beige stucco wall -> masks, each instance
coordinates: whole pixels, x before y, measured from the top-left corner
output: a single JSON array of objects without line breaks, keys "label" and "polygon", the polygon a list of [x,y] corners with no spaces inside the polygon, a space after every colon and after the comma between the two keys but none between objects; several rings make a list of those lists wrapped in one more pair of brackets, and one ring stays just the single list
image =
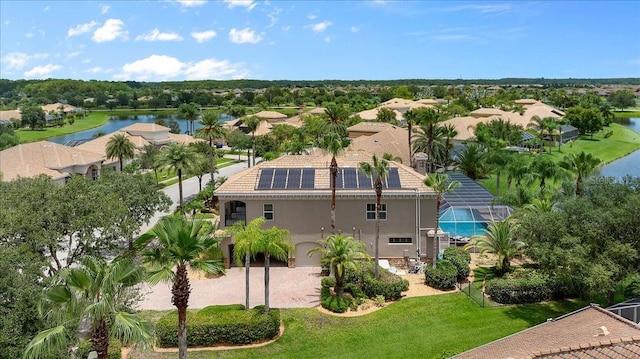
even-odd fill
[{"label": "beige stucco wall", "polygon": [[[316,241],[331,234],[330,199],[289,199],[261,200],[245,200],[247,211],[247,221],[263,215],[263,204],[273,204],[274,212],[274,219],[266,222],[265,227],[275,226],[289,230],[294,244]],[[380,220],[380,258],[400,258],[404,255],[415,256],[417,247],[416,234],[417,225],[416,220],[416,198],[387,198],[383,197],[382,202],[387,204],[387,220]],[[370,198],[338,199],[336,203],[336,231],[355,238],[364,242],[370,255],[374,256],[375,230],[375,220],[366,220],[366,203],[375,204],[375,195]],[[432,228],[435,224],[436,203],[434,199],[428,199],[422,198],[420,202],[420,228]],[[389,237],[413,238],[413,242],[409,244],[389,244]],[[224,208],[225,203],[232,199],[220,198],[220,208]],[[426,246],[424,231],[421,235],[421,247]],[[221,211],[221,226],[224,226],[224,211]],[[297,253],[293,256],[306,256],[306,253]]]}]

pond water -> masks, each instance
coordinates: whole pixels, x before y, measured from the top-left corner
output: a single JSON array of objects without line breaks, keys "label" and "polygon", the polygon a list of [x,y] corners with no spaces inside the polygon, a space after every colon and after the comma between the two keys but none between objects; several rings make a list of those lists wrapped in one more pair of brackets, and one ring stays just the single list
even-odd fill
[{"label": "pond water", "polygon": [[[46,139],[49,141],[61,144],[67,144],[76,143],[92,139],[94,134],[100,132],[107,134],[120,130],[120,129],[136,123],[155,123],[157,116],[155,115],[137,115],[133,116],[125,116],[121,117],[117,116],[112,116],[104,125],[88,130],[71,134],[53,137]],[[174,116],[169,116],[163,119],[168,122],[172,118],[176,120],[180,127],[181,133],[185,133],[189,124],[188,120]],[[234,118],[225,114],[221,115],[221,121],[228,121]],[[197,121],[193,123],[196,130],[202,127]]]},{"label": "pond water", "polygon": [[[602,167],[599,172],[600,176],[613,177],[620,182],[623,177],[628,175],[636,177],[640,177],[640,150],[638,150],[622,158],[612,162]],[[626,119],[622,124],[632,129],[640,134],[640,118],[630,118],[627,123]]]}]

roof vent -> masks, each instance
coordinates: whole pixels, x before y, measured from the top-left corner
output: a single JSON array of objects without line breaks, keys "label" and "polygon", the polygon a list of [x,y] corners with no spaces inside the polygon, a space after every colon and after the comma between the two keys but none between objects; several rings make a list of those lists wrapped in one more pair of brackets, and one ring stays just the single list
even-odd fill
[{"label": "roof vent", "polygon": [[597,337],[602,336],[606,336],[610,334],[606,326],[601,326],[600,328],[599,326],[600,332],[597,334],[593,336]]}]

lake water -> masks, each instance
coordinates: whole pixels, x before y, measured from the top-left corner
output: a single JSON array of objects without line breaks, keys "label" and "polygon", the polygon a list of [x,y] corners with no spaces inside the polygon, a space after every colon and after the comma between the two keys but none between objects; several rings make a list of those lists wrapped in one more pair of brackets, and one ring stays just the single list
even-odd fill
[{"label": "lake water", "polygon": [[[94,134],[100,132],[107,134],[117,131],[127,126],[137,123],[155,123],[157,116],[153,115],[136,115],[134,116],[123,116],[125,117],[112,116],[104,125],[89,130],[61,136],[52,137],[47,139],[49,141],[61,144],[70,144],[74,142],[78,143],[87,140],[92,139]],[[180,127],[181,133],[185,133],[189,125],[189,121],[175,116],[164,118],[167,123],[172,118],[177,121]],[[228,121],[234,118],[225,114],[221,115],[221,121]],[[195,120],[194,125],[195,131],[203,126],[196,121]]]},{"label": "lake water", "polygon": [[[640,177],[640,150],[638,150],[622,158],[612,162],[606,165],[601,168],[599,174],[603,176],[617,178],[615,179],[620,180],[625,176],[630,175],[636,177]],[[632,129],[640,134],[640,118],[630,118],[627,124],[626,121],[622,124]]]}]

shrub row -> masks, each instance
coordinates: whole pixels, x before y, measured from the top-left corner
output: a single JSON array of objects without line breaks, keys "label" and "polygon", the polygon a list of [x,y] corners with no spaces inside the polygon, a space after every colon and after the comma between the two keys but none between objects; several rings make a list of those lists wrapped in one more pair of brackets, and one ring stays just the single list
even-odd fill
[{"label": "shrub row", "polygon": [[457,273],[457,279],[460,280],[464,279],[468,277],[470,273],[470,267],[471,257],[469,253],[462,249],[457,247],[449,247],[444,251],[443,258],[449,261],[456,267]]},{"label": "shrub row", "polygon": [[425,270],[425,278],[426,284],[434,288],[444,290],[454,289],[458,273],[456,266],[448,260],[444,259],[437,261],[436,269],[429,265]]},{"label": "shrub row", "polygon": [[513,304],[532,303],[539,302],[551,299],[553,292],[553,286],[548,277],[533,271],[527,271],[526,276],[516,274],[511,276],[507,275],[503,278],[498,278],[492,279],[486,282],[486,291],[493,301],[505,304]]},{"label": "shrub row", "polygon": [[[384,296],[385,300],[395,300],[401,298],[401,292],[408,290],[409,282],[405,279],[390,272],[383,268],[379,268],[380,277],[377,281],[374,277],[374,262],[361,262],[356,269],[347,271],[345,277],[345,282],[356,285],[361,288],[365,295],[370,298],[374,298],[380,295]],[[356,297],[355,293],[351,292]]]},{"label": "shrub row", "polygon": [[[107,355],[108,359],[121,359],[121,352],[122,346],[119,340],[111,339],[109,342],[108,352]],[[75,357],[78,358],[83,358],[81,359],[87,358],[89,354],[92,350],[92,343],[88,340],[84,339],[79,342],[77,350],[75,352]]]},{"label": "shrub row", "polygon": [[[254,342],[271,339],[279,334],[280,314],[278,309],[270,309],[269,313],[264,313],[264,306],[259,306],[249,310],[244,310],[244,306],[234,305],[235,306],[208,307],[196,312],[187,311],[187,344],[194,347],[203,346],[212,346],[228,344],[250,344]],[[177,310],[163,316],[156,325],[157,346],[162,347],[178,347],[177,329],[178,317]]]}]

